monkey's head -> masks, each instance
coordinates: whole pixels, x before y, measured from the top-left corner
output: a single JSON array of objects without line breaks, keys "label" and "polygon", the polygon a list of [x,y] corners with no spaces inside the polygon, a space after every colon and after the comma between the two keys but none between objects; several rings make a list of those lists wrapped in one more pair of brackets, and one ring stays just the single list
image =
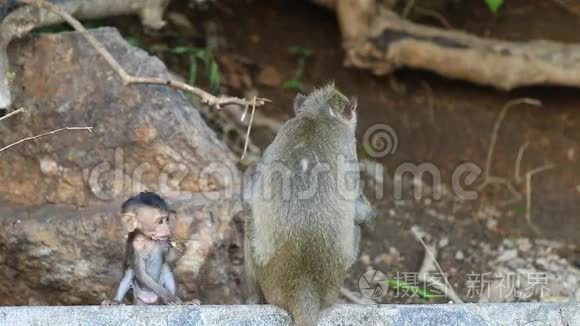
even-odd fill
[{"label": "monkey's head", "polygon": [[315,90],[307,96],[299,93],[294,100],[294,111],[296,116],[304,115],[319,116],[327,117],[346,124],[354,130],[357,120],[357,99],[354,97],[348,98],[335,88],[334,83],[330,84]]},{"label": "monkey's head", "polygon": [[142,192],[130,198],[122,205],[121,212],[123,222],[127,229],[128,233],[139,232],[151,239],[158,241],[167,241],[171,238],[173,221],[175,217],[175,211],[170,209],[166,201],[154,192]]}]

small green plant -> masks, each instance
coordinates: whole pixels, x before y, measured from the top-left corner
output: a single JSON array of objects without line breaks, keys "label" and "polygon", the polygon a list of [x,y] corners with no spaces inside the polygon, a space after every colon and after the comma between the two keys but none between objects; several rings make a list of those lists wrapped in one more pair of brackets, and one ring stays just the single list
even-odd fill
[{"label": "small green plant", "polygon": [[139,48],[144,48],[143,44],[140,38],[139,38],[135,36],[129,36],[125,37],[126,42],[133,46]]},{"label": "small green plant", "polygon": [[296,46],[292,46],[294,47],[289,47],[289,53],[298,56],[298,66],[292,78],[287,80],[283,83],[282,87],[286,89],[290,89],[298,91],[304,91],[304,88],[302,80],[304,73],[306,64],[306,60],[313,55],[313,50],[307,48]]},{"label": "small green plant", "polygon": [[15,79],[16,75],[16,74],[11,68],[8,68],[7,72],[6,70],[6,78],[7,78],[9,82],[11,82]]},{"label": "small green plant", "polygon": [[396,279],[388,279],[382,282],[385,282],[389,289],[399,289],[407,292],[413,295],[416,295],[423,299],[430,300],[428,299],[440,297],[439,295],[432,293],[428,289],[424,288],[424,289],[414,285],[409,284],[403,281]]},{"label": "small green plant", "polygon": [[513,208],[514,213],[515,213],[520,216],[524,216],[526,213],[526,207],[524,206],[518,206]]},{"label": "small green plant", "polygon": [[205,48],[189,47],[175,47],[169,52],[179,55],[184,55],[188,57],[189,61],[189,78],[188,83],[193,86],[197,78],[197,74],[198,60],[204,63],[206,75],[209,82],[210,87],[214,92],[219,88],[221,81],[221,76],[218,64],[210,50]]},{"label": "small green plant", "polygon": [[507,240],[513,245],[515,245],[517,242],[519,238],[516,236],[510,235],[512,236],[509,236],[505,239]]},{"label": "small green plant", "polygon": [[485,0],[486,3],[492,12],[495,14],[497,13],[499,9],[503,4],[503,0]]}]

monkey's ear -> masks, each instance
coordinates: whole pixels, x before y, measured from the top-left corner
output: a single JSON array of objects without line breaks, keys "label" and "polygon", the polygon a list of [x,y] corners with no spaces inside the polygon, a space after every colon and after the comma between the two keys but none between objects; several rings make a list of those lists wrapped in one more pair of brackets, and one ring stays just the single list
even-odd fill
[{"label": "monkey's ear", "polygon": [[298,93],[294,99],[293,106],[295,115],[296,115],[301,111],[300,109],[305,100],[306,100],[307,96],[303,94],[299,93]]},{"label": "monkey's ear", "polygon": [[138,228],[138,221],[136,215],[132,212],[127,212],[122,215],[121,219],[126,228],[128,233],[130,233],[134,231]]},{"label": "monkey's ear", "polygon": [[355,97],[351,97],[351,98],[345,108],[343,114],[344,117],[350,120],[351,119],[352,119],[355,114],[356,109],[358,104],[358,99]]}]

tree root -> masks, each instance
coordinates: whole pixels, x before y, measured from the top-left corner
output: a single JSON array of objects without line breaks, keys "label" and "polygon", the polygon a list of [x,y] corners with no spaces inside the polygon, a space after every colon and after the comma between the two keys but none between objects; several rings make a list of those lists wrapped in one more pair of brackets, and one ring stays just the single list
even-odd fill
[{"label": "tree root", "polygon": [[580,46],[549,41],[510,42],[479,37],[466,33],[419,25],[402,18],[386,7],[379,5],[376,0],[353,1],[349,0],[336,0],[334,4],[343,36],[343,43],[346,53],[346,65],[372,70],[376,74],[381,75],[388,74],[401,67],[408,67],[428,70],[449,78],[463,80],[507,91],[519,87],[535,85],[547,85],[580,86]]}]

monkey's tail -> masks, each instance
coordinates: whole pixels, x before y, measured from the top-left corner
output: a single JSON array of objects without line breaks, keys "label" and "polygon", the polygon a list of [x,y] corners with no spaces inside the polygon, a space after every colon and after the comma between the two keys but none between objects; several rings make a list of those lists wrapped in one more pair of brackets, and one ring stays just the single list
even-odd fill
[{"label": "monkey's tail", "polygon": [[293,317],[295,326],[316,326],[318,322],[321,305],[321,300],[311,283],[307,283],[298,294],[293,307],[291,307],[291,313]]}]

